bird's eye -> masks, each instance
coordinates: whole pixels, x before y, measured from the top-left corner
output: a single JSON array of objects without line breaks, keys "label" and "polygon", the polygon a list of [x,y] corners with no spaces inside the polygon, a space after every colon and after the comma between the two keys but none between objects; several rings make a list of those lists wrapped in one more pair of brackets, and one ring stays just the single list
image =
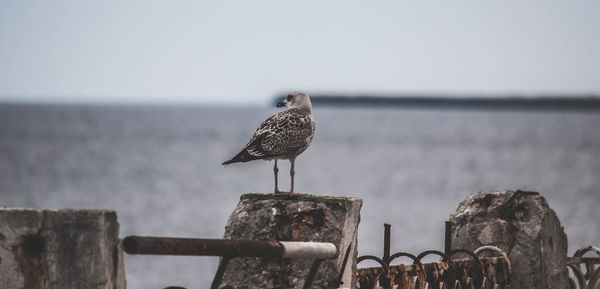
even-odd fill
[{"label": "bird's eye", "polygon": [[286,99],[288,101],[292,101],[293,97],[292,95],[288,95]]}]

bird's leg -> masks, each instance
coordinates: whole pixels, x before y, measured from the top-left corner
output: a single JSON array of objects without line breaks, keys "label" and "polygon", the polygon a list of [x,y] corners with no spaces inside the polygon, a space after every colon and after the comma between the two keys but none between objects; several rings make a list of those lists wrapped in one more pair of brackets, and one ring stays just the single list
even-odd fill
[{"label": "bird's leg", "polygon": [[295,169],[294,171],[295,159],[293,158],[291,159],[290,160],[291,164],[290,173],[291,183],[290,190],[290,194],[293,194],[294,190],[294,181]]},{"label": "bird's leg", "polygon": [[279,193],[278,186],[278,173],[279,169],[277,167],[277,159],[275,159],[274,167],[273,169],[274,173],[275,185],[274,193],[276,194]]}]

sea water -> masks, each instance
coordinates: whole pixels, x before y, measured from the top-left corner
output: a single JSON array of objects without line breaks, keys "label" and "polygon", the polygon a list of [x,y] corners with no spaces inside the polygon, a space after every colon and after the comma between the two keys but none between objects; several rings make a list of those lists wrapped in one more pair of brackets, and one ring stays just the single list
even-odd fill
[{"label": "sea water", "polygon": [[[296,191],[315,194],[359,197],[364,200],[358,239],[358,255],[371,254],[382,256],[383,222],[392,224],[392,251],[407,251],[415,254],[428,249],[443,249],[443,223],[459,202],[471,193],[482,190],[524,189],[541,192],[559,217],[568,236],[570,254],[583,245],[600,245],[600,113],[556,112],[349,108],[315,107],[313,113],[317,123],[313,144],[296,161]],[[0,105],[0,206],[16,207],[59,208],[103,208],[115,210],[118,214],[122,237],[133,234],[154,236],[222,238],[226,220],[244,192],[273,192],[272,162],[259,161],[221,166],[222,162],[236,154],[263,120],[279,110],[265,107],[201,107],[30,105]],[[208,288],[216,270],[218,257],[178,257],[125,255],[128,289],[159,288],[176,285],[192,288]],[[289,189],[289,162],[279,161],[280,189]]]}]

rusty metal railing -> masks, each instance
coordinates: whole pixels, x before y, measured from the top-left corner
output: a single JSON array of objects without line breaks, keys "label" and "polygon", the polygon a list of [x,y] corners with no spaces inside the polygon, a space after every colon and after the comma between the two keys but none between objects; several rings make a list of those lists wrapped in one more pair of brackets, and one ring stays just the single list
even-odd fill
[{"label": "rusty metal railing", "polygon": [[[449,289],[474,288],[509,288],[510,264],[508,257],[501,249],[491,246],[484,246],[472,252],[464,249],[451,250],[450,237],[450,223],[446,222],[446,229],[445,248],[444,252],[433,250],[426,251],[416,256],[405,252],[390,254],[390,239],[391,225],[385,223],[384,240],[384,253],[382,258],[371,255],[360,256],[358,262],[369,260],[379,263],[380,267],[357,269],[357,287],[361,289],[373,289],[378,288],[389,289],[393,288],[400,289],[444,288]],[[442,262],[428,263],[422,263],[423,258],[430,255],[436,255],[442,258]],[[401,257],[409,258],[413,263],[409,265],[391,265],[392,262]],[[482,257],[483,252],[493,252],[498,257]],[[452,257],[459,254],[469,256],[469,259],[452,259]]]},{"label": "rusty metal railing", "polygon": [[[600,289],[600,248],[592,246],[587,246],[581,248],[575,252],[574,256],[567,258],[567,266],[570,270],[569,284],[571,289]],[[597,257],[583,257],[588,253],[595,253]]]},{"label": "rusty metal railing", "polygon": [[313,242],[262,241],[256,240],[236,240],[214,239],[179,238],[129,236],[122,241],[124,252],[131,254],[160,255],[199,256],[221,256],[222,258],[210,288],[217,289],[223,277],[226,268],[231,258],[240,257],[262,257],[300,259],[315,259],[306,278],[303,288],[308,289],[312,284],[322,260],[334,258],[339,254],[335,245],[331,243]]}]

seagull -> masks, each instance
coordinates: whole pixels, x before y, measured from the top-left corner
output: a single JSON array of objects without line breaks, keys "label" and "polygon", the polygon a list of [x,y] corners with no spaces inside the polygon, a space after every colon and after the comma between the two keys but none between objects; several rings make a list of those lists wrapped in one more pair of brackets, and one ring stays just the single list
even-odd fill
[{"label": "seagull", "polygon": [[274,173],[275,185],[274,194],[282,193],[278,188],[278,175],[277,160],[289,160],[291,164],[290,173],[291,184],[289,193],[293,194],[294,189],[295,161],[298,155],[305,151],[309,146],[313,138],[315,130],[315,121],[312,115],[312,108],[309,96],[305,93],[294,91],[289,94],[283,101],[277,103],[277,107],[287,106],[288,109],[280,112],[268,118],[258,127],[249,141],[243,149],[235,156],[231,159],[222,163],[224,165],[239,162],[244,162],[261,159],[266,160],[274,160]]}]

